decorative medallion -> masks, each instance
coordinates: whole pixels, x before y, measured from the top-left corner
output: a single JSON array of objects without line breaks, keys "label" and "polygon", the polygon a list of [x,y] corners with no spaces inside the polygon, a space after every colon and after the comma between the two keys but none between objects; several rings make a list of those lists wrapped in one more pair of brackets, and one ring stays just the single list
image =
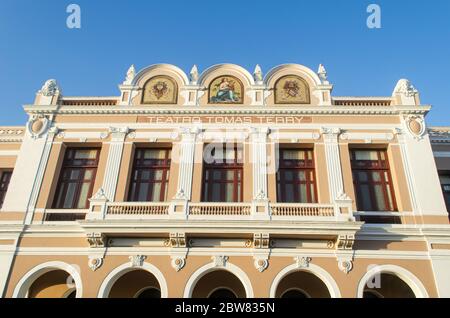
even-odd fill
[{"label": "decorative medallion", "polygon": [[255,257],[254,263],[255,267],[258,271],[262,273],[263,272],[268,268],[269,264],[269,262],[267,258],[261,258]]},{"label": "decorative medallion", "polygon": [[346,274],[348,274],[353,268],[353,262],[350,260],[339,260],[338,262],[338,266],[340,270]]},{"label": "decorative medallion", "polygon": [[415,138],[420,139],[425,134],[426,130],[426,126],[423,118],[418,116],[415,116],[411,115],[413,116],[408,116],[406,119],[406,125],[408,129],[408,130]]},{"label": "decorative medallion", "polygon": [[33,116],[29,121],[27,124],[28,131],[30,132],[31,136],[33,139],[37,139],[44,135],[47,130],[49,126],[50,122],[47,117],[41,116]]},{"label": "decorative medallion", "polygon": [[186,263],[186,258],[184,257],[173,257],[171,262],[171,266],[178,272],[183,269]]},{"label": "decorative medallion", "polygon": [[165,76],[157,76],[150,79],[144,86],[143,93],[142,104],[176,104],[178,96],[178,86],[176,82],[172,78]]},{"label": "decorative medallion", "polygon": [[244,91],[242,83],[240,80],[233,76],[221,76],[212,81],[209,87],[209,103],[214,104],[243,104],[243,91]]},{"label": "decorative medallion", "polygon": [[275,104],[310,104],[310,91],[309,86],[305,80],[297,76],[290,75],[280,78],[275,84]]},{"label": "decorative medallion", "polygon": [[95,271],[103,265],[103,258],[101,257],[90,257],[88,261],[88,265],[91,269],[91,270],[95,272]]}]

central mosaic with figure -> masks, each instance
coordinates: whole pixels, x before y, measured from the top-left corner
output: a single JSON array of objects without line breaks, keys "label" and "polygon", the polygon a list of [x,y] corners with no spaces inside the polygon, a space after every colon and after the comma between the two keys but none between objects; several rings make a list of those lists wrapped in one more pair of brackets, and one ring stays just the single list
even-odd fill
[{"label": "central mosaic with figure", "polygon": [[235,77],[231,76],[221,76],[212,81],[209,90],[209,102],[213,104],[221,104],[225,103],[232,104],[239,104],[243,103],[243,86],[240,80]]}]

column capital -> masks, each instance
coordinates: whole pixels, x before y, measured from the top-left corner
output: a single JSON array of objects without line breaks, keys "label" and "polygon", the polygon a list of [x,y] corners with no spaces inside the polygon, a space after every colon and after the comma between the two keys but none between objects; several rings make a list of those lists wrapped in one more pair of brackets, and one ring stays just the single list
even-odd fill
[{"label": "column capital", "polygon": [[271,131],[269,127],[250,127],[248,133],[252,135],[263,135],[267,136],[269,135]]},{"label": "column capital", "polygon": [[321,127],[321,132],[323,135],[338,136],[344,131],[340,128],[339,128]]},{"label": "column capital", "polygon": [[110,127],[107,132],[105,132],[101,134],[101,138],[104,139],[108,138],[108,136],[111,136],[112,140],[112,141],[116,141],[123,142],[129,133],[131,133],[131,129],[130,131],[129,127]]},{"label": "column capital", "polygon": [[193,126],[195,127],[182,127],[178,128],[173,131],[171,136],[172,140],[176,140],[180,138],[182,140],[184,139],[193,140],[204,131],[204,130],[199,127]]},{"label": "column capital", "polygon": [[321,130],[321,134],[323,135],[325,143],[337,143],[338,141],[339,136],[343,133],[343,130],[340,128],[336,128],[322,127]]}]

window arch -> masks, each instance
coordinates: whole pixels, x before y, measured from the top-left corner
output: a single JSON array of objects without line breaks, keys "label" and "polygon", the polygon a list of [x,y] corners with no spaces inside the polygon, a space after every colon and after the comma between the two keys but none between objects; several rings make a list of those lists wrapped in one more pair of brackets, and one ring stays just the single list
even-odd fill
[{"label": "window arch", "polygon": [[298,76],[294,75],[288,75],[280,78],[276,81],[274,86],[275,100],[275,104],[310,104],[310,88],[307,82],[302,78]]},{"label": "window arch", "polygon": [[178,86],[175,80],[168,76],[163,75],[159,75],[151,78],[144,84],[142,96],[142,104],[177,104],[178,98]]}]

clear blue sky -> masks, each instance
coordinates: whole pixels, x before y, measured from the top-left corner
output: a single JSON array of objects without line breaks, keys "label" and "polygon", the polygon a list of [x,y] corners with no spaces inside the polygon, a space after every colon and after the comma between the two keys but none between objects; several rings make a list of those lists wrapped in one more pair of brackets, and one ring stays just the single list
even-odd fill
[{"label": "clear blue sky", "polygon": [[[202,70],[214,64],[226,62],[239,64],[252,71],[256,63],[260,64],[265,72],[274,66],[284,63],[301,63],[316,70],[319,63],[324,63],[327,68],[330,80],[335,86],[333,95],[390,95],[398,79],[406,77],[420,90],[423,103],[432,104],[434,108],[427,122],[432,125],[450,125],[450,0],[415,1],[401,0],[390,1],[336,0],[309,1],[295,0],[272,1],[252,0],[203,1],[83,0],[0,0],[0,125],[22,125],[27,121],[21,106],[33,102],[35,93],[47,78],[57,78],[65,95],[118,95],[117,85],[122,81],[129,66],[134,63],[138,69],[154,63],[173,63],[188,72],[194,63]],[[378,3],[382,9],[382,30],[369,30],[366,25],[366,8],[371,3]],[[82,11],[82,30],[71,30],[66,27],[66,7],[72,3],[80,4]]]}]

